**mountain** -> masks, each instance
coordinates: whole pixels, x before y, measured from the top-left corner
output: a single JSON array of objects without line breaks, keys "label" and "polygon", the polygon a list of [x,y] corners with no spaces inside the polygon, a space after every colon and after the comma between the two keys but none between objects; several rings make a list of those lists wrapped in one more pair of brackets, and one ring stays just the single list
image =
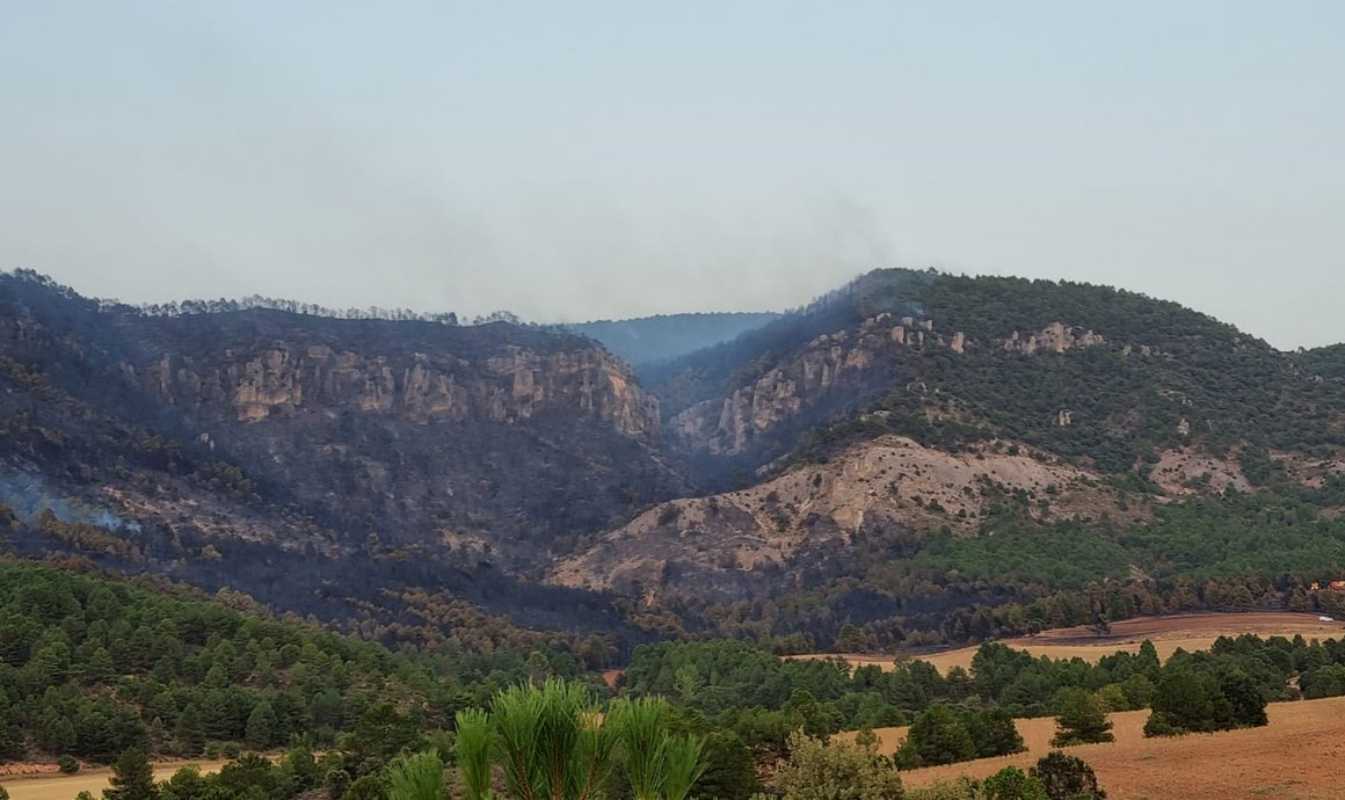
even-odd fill
[{"label": "mountain", "polygon": [[889,270],[871,273],[799,315],[786,317],[729,343],[679,359],[645,378],[659,399],[669,433],[680,450],[705,456],[704,462],[756,467],[795,450],[808,434],[834,439],[860,409],[870,414],[864,423],[947,447],[994,437],[1015,438],[1111,472],[1123,472],[1171,447],[1198,446],[1219,452],[1242,442],[1288,450],[1340,447],[1341,387],[1308,356],[1289,355],[1204,315],[1138,294],[1089,285]]},{"label": "mountain", "polygon": [[780,314],[765,312],[706,312],[662,315],[614,321],[606,320],[564,325],[563,329],[597,340],[611,352],[637,368],[663,362],[728,341],[779,318]]},{"label": "mountain", "polygon": [[[599,536],[551,569],[550,580],[559,585],[616,591],[724,630],[786,636],[802,630],[825,638],[836,631],[834,619],[877,626],[947,626],[954,609],[987,605],[1007,613],[1054,591],[1095,592],[1070,619],[1089,623],[1099,584],[1118,594],[1117,613],[1178,603],[1219,604],[1224,594],[1185,587],[1196,600],[1176,599],[1178,582],[1216,573],[1263,581],[1250,591],[1284,603],[1295,587],[1345,571],[1338,477],[1345,469],[1345,391],[1334,350],[1287,354],[1208,316],[1142,295],[1091,285],[891,270],[870,273],[804,309],[725,343],[645,371],[646,386],[659,398],[668,450],[685,458],[701,497],[670,500]],[[1216,521],[1221,536],[1195,543],[1190,534]],[[1289,528],[1311,519],[1310,531]]]},{"label": "mountain", "polygon": [[[682,480],[661,456],[658,400],[640,390],[628,367],[587,338],[506,324],[460,327],[430,322],[341,319],[263,309],[160,316],[86,299],[42,277],[25,273],[0,277],[0,497],[30,530],[60,541],[58,525],[101,525],[107,533],[65,534],[64,546],[213,585],[230,585],[312,611],[322,594],[374,602],[404,585],[427,586],[515,612],[525,605],[554,620],[558,604],[572,623],[589,599],[557,601],[549,589],[524,590],[498,571],[519,575],[583,532],[619,522],[652,500],[677,494]],[[529,593],[549,598],[529,607]]]},{"label": "mountain", "polygon": [[[482,613],[528,627],[614,632],[627,644],[652,637],[714,633],[767,640],[785,648],[827,644],[845,627],[876,643],[947,641],[1165,609],[1225,607],[1229,602],[1328,608],[1334,601],[1304,588],[1345,574],[1345,358],[1338,347],[1289,354],[1191,309],[1131,292],[1084,284],[879,269],[787,315],[704,315],[615,323],[578,333],[499,322],[458,327],[451,318],[376,320],[324,315],[301,303],[263,309],[224,303],[141,309],[91,300],[31,272],[0,276],[0,508],[11,517],[9,547],[19,554],[76,553],[119,571],[165,574],[206,588],[245,591],[266,603],[390,637],[422,638],[447,618]],[[612,352],[620,335],[662,354],[741,330],[734,338],[634,369]]]}]

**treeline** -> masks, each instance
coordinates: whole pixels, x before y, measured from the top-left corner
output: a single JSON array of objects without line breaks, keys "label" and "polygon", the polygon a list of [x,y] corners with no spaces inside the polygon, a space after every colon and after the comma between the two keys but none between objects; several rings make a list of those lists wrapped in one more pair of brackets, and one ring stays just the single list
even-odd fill
[{"label": "treeline", "polygon": [[[271,297],[254,294],[242,298],[190,299],[160,303],[127,304],[113,299],[96,299],[92,301],[101,311],[159,317],[174,317],[188,315],[230,313],[260,309],[336,319],[357,320],[414,321],[456,326],[461,322],[456,312],[420,312],[407,308],[375,306],[336,308],[285,298]],[[57,293],[67,299],[85,301],[76,290],[34,270],[18,268],[9,273],[0,272],[0,277],[7,275]],[[525,324],[516,313],[506,310],[499,310],[470,318],[462,324],[480,325],[502,322],[517,325]]]},{"label": "treeline", "polygon": [[[634,696],[666,696],[709,721],[714,727],[731,732],[760,754],[783,754],[791,730],[822,738],[841,731],[912,724],[911,736],[898,764],[920,766],[1014,752],[1021,744],[1010,720],[1017,717],[1051,716],[1071,712],[1080,719],[1109,712],[1153,708],[1150,734],[1163,735],[1264,724],[1266,703],[1345,694],[1345,642],[1247,636],[1218,639],[1209,652],[1178,653],[1162,665],[1152,643],[1145,641],[1137,653],[1117,652],[1092,665],[1080,659],[1039,658],[994,642],[980,646],[969,671],[954,667],[944,675],[926,661],[898,661],[888,672],[870,664],[853,669],[841,660],[786,660],[751,644],[729,641],[662,643],[637,648],[623,679],[623,691]],[[1083,732],[1075,742],[1098,734]]]},{"label": "treeline", "polygon": [[496,689],[533,677],[579,674],[582,666],[572,654],[555,650],[514,651],[502,649],[487,655],[446,648],[435,655],[391,652],[382,646],[297,623],[242,613],[213,602],[168,594],[126,582],[27,563],[0,562],[0,760],[62,755],[105,763],[127,749],[140,748],[150,753],[193,756],[241,746],[259,751],[281,746],[297,737],[321,747],[362,726],[426,731],[449,728],[455,710],[485,701]]}]

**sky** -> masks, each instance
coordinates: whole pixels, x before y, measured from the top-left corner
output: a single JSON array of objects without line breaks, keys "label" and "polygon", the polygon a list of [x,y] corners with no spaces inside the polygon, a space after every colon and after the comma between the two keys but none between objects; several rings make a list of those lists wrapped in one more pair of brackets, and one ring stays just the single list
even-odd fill
[{"label": "sky", "polygon": [[336,306],[393,306],[474,314],[505,307],[536,321],[572,321],[697,310],[781,309],[798,305],[871,267],[935,267],[954,272],[1072,279],[1120,286],[1194,306],[1287,349],[1345,340],[1345,45],[1345,3],[1331,2],[765,2],[337,2],[119,3],[0,0],[0,268],[33,267],[87,294],[139,302],[261,293]]}]

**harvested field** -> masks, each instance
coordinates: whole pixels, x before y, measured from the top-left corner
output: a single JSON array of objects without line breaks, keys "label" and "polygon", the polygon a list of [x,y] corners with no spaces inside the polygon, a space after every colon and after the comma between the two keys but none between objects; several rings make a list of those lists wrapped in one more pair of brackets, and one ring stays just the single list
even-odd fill
[{"label": "harvested field", "polygon": [[[1117,741],[1111,744],[1081,745],[1066,749],[1091,764],[1112,800],[1236,800],[1240,798],[1273,798],[1277,800],[1332,800],[1345,796],[1341,783],[1345,775],[1345,698],[1272,704],[1267,708],[1271,724],[1262,728],[1162,739],[1144,739],[1142,729],[1148,711],[1111,714]],[[1052,717],[1017,721],[1029,752],[1018,755],[903,772],[905,784],[916,787],[962,776],[983,778],[1010,764],[1026,770],[1047,751],[1056,726]],[[891,753],[905,740],[905,727],[878,730],[881,752]]]},{"label": "harvested field", "polygon": [[[101,797],[102,790],[108,787],[111,769],[86,769],[75,775],[52,774],[0,779],[0,783],[9,793],[11,800],[72,800],[80,791],[88,791],[96,798]],[[195,765],[205,774],[218,772],[228,761],[182,761],[178,762],[159,762],[154,765],[154,776],[157,781],[167,780],[180,769],[186,766]]]},{"label": "harvested field", "polygon": [[[1166,659],[1179,648],[1189,651],[1208,649],[1218,637],[1249,633],[1265,637],[1276,635],[1323,639],[1345,637],[1345,622],[1322,622],[1316,614],[1285,612],[1247,612],[1243,613],[1209,613],[1137,618],[1114,623],[1108,635],[1100,636],[1085,626],[1049,630],[1035,636],[1001,640],[1007,646],[1028,651],[1031,655],[1063,659],[1078,657],[1091,662],[1118,651],[1136,652],[1145,639],[1153,641],[1161,659]],[[943,673],[957,665],[968,670],[977,647],[967,647],[912,657],[932,663]],[[856,666],[877,665],[886,670],[892,668],[893,656],[810,654],[793,658],[806,659],[841,657]]]}]

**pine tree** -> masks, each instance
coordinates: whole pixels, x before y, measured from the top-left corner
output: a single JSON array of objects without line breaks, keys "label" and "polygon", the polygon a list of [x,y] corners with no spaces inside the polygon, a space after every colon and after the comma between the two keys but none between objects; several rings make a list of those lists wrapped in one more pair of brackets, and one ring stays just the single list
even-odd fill
[{"label": "pine tree", "polygon": [[1052,745],[1057,747],[1085,743],[1114,742],[1114,736],[1111,732],[1112,724],[1107,718],[1100,703],[1092,693],[1080,688],[1072,688],[1062,691],[1056,734],[1052,741]]},{"label": "pine tree", "polygon": [[104,800],[158,800],[159,795],[158,788],[154,782],[152,770],[146,753],[138,748],[133,748],[122,753],[113,767],[113,774],[109,781],[111,787],[103,790]]},{"label": "pine tree", "polygon": [[187,706],[179,716],[175,728],[175,737],[180,753],[186,756],[197,756],[203,751],[206,738],[200,710],[196,704],[192,703]]},{"label": "pine tree", "polygon": [[248,744],[254,748],[261,750],[266,749],[272,745],[275,739],[278,722],[276,715],[269,702],[263,700],[254,707],[246,722],[245,736]]}]

